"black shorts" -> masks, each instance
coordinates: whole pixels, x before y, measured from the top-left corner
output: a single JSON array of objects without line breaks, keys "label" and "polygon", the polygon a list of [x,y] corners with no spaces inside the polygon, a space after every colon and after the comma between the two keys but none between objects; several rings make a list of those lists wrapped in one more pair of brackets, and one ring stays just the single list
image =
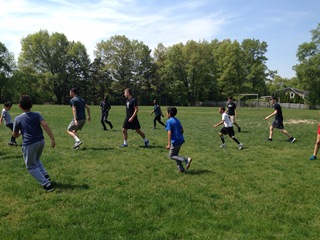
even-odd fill
[{"label": "black shorts", "polygon": [[228,134],[230,137],[233,137],[235,134],[233,127],[224,127],[220,130],[220,134],[221,133],[224,135]]},{"label": "black shorts", "polygon": [[131,122],[129,122],[127,118],[124,120],[123,127],[125,129],[133,129],[131,130],[139,129],[141,128],[140,124],[137,118],[133,118],[135,119]]},{"label": "black shorts", "polygon": [[274,120],[272,124],[273,127],[279,129],[284,129],[283,120]]}]

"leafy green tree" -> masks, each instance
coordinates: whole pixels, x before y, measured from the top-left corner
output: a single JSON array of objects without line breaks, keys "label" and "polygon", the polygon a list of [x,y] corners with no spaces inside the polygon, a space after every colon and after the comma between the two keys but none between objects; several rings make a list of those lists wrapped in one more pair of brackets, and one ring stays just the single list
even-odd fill
[{"label": "leafy green tree", "polygon": [[14,59],[14,55],[8,51],[8,50],[4,44],[0,42],[0,100],[3,101],[10,100],[12,101],[11,97],[14,92],[14,85],[12,80],[12,76],[13,72],[16,68],[16,64]]},{"label": "leafy green tree", "polygon": [[105,65],[105,68],[109,71],[114,82],[113,87],[113,92],[118,95],[119,101],[123,96],[123,90],[128,87],[133,89],[137,98],[141,97],[142,92],[145,91],[147,96],[150,95],[151,84],[150,81],[153,75],[153,66],[152,59],[150,56],[150,51],[148,47],[141,42],[134,40],[130,40],[124,36],[116,35],[105,41],[103,40],[96,45],[95,57],[100,58]]},{"label": "leafy green tree", "polygon": [[243,85],[245,77],[244,55],[240,45],[237,41],[232,42],[228,39],[222,41],[217,49],[216,55],[218,68],[217,71],[217,76],[218,84],[221,94],[226,97],[230,95],[234,95],[239,94],[243,92]]},{"label": "leafy green tree", "polygon": [[[71,86],[75,86],[78,87],[80,81],[84,82],[88,76],[88,69],[90,61],[87,54],[84,46],[80,43],[69,42],[64,34],[58,33],[49,34],[46,30],[41,30],[35,34],[31,34],[21,40],[22,46],[22,51],[19,57],[18,62],[19,69],[25,74],[40,81],[40,88],[46,97],[55,101],[60,104],[66,102],[68,97],[68,92]],[[86,84],[81,85],[86,89]]]},{"label": "leafy green tree", "polygon": [[311,42],[307,43],[306,42],[298,46],[297,56],[299,64],[295,65],[294,69],[295,69],[298,77],[304,90],[308,90],[310,94],[306,97],[309,102],[310,106],[320,105],[320,90],[319,92],[320,86],[320,22],[315,30],[311,30],[312,37]]},{"label": "leafy green tree", "polygon": [[90,85],[90,90],[92,93],[93,98],[93,102],[94,104],[98,104],[106,95],[111,96],[110,101],[113,101],[112,97],[113,93],[111,88],[112,80],[111,76],[108,70],[105,70],[105,66],[103,62],[102,62],[100,58],[95,58],[93,62],[90,65],[90,73],[89,77]]},{"label": "leafy green tree", "polygon": [[251,39],[244,39],[241,45],[243,51],[243,55],[244,71],[245,79],[243,91],[249,93],[256,93],[260,95],[265,95],[267,92],[266,84],[266,80],[268,75],[268,69],[266,65],[266,61],[268,60],[265,55],[267,51],[267,46],[268,46],[266,42],[260,42],[259,40]]}]

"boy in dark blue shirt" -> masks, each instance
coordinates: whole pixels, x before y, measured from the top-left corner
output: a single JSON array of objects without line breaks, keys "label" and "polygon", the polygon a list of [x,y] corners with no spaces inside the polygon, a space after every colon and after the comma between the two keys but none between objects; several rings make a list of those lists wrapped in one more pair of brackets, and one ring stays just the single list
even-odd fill
[{"label": "boy in dark blue shirt", "polygon": [[182,174],[185,170],[182,164],[184,161],[186,164],[186,169],[188,170],[190,166],[192,159],[193,158],[186,158],[178,155],[182,145],[185,142],[183,134],[184,131],[182,126],[179,120],[175,117],[177,113],[177,109],[174,107],[168,107],[167,112],[168,119],[166,123],[166,129],[168,133],[168,141],[166,149],[169,150],[169,157],[173,160],[175,160],[179,170],[177,171]]}]

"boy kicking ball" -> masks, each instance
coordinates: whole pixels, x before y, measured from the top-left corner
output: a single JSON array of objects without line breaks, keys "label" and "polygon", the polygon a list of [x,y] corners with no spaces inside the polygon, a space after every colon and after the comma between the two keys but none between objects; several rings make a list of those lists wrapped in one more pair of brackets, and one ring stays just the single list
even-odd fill
[{"label": "boy kicking ball", "polygon": [[224,148],[226,147],[225,138],[224,140],[224,135],[228,134],[230,138],[235,141],[238,145],[239,150],[243,149],[243,144],[238,141],[235,136],[235,134],[232,123],[229,117],[225,111],[225,107],[220,107],[219,109],[219,113],[222,114],[222,120],[218,123],[214,125],[215,128],[223,124],[224,124],[224,127],[220,130],[219,135],[222,142],[222,143],[221,147]]}]

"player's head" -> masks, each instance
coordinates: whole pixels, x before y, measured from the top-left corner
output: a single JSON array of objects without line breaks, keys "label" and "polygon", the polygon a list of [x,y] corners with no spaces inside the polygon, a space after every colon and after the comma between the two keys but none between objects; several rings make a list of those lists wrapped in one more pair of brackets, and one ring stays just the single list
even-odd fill
[{"label": "player's head", "polygon": [[74,88],[73,87],[70,91],[70,96],[78,95],[78,89]]},{"label": "player's head", "polygon": [[230,95],[228,98],[228,101],[232,101],[233,99],[232,95],[231,97]]},{"label": "player's head", "polygon": [[225,107],[220,107],[219,109],[219,113],[221,113],[221,114],[225,112]]},{"label": "player's head", "polygon": [[30,96],[26,95],[22,95],[20,99],[19,104],[20,108],[24,110],[28,110],[32,108],[32,102]]},{"label": "player's head", "polygon": [[273,103],[277,102],[277,98],[274,96],[272,96],[271,99],[272,103]]},{"label": "player's head", "polygon": [[167,110],[168,116],[173,117],[175,117],[177,113],[177,111],[176,107],[171,107],[171,106],[167,108]]},{"label": "player's head", "polygon": [[13,104],[9,101],[8,101],[4,103],[4,107],[6,108],[10,108],[12,105]]},{"label": "player's head", "polygon": [[104,101],[107,102],[108,100],[108,96],[105,96]]},{"label": "player's head", "polygon": [[124,95],[127,99],[128,96],[132,96],[133,93],[131,89],[130,88],[126,88],[124,91]]}]

